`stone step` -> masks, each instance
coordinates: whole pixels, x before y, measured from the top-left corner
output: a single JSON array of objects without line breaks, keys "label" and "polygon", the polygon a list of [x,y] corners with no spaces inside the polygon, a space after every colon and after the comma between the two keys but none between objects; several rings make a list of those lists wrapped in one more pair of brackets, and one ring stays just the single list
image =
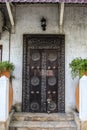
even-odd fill
[{"label": "stone step", "polygon": [[74,117],[72,113],[49,113],[51,114],[43,113],[25,113],[21,112],[23,113],[15,113],[13,116],[12,121],[73,121],[74,119]]},{"label": "stone step", "polygon": [[12,129],[13,130],[14,127],[14,129],[15,130],[15,128],[18,128],[16,130],[76,130],[76,125],[74,121],[62,121],[58,122],[56,121],[54,122],[50,121],[48,122],[44,121],[46,122],[34,121],[13,121],[12,123],[11,121],[9,128],[10,126],[10,130]]},{"label": "stone step", "polygon": [[52,129],[46,128],[47,129],[43,128],[44,129],[38,128],[40,129],[36,128],[37,129],[33,128],[35,129],[27,128],[12,128],[9,130],[78,130],[75,128],[57,128],[59,129],[53,128]]}]

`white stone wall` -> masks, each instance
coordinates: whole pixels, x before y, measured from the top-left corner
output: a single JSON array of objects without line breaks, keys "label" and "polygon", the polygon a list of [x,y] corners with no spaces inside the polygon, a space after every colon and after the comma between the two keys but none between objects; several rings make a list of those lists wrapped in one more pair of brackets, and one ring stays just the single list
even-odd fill
[{"label": "white stone wall", "polygon": [[[23,45],[23,34],[57,34],[59,33],[58,24],[59,26],[58,20],[59,22],[59,16],[58,5],[56,4],[50,4],[52,5],[46,4],[35,4],[31,5],[20,5],[16,7],[16,23],[15,34],[12,34],[11,37],[11,62],[13,62],[15,66],[14,76],[16,77],[14,81],[13,79],[14,95],[14,103],[23,101],[22,100],[22,65]],[[64,31],[63,29],[65,36],[65,100],[66,108],[65,106],[66,112],[72,111],[71,110],[72,107],[75,108],[75,87],[78,81],[78,78],[74,80],[72,80],[70,71],[69,64],[73,58],[78,57],[87,57],[87,12],[87,7],[83,6],[85,7],[75,6],[65,6],[64,19]],[[8,32],[4,32],[2,38],[2,39],[0,42],[3,46],[3,60],[8,60],[9,52],[9,43],[8,38],[9,40],[9,36]],[[42,31],[40,24],[40,20],[43,15],[47,20],[47,27],[46,31]]]},{"label": "white stone wall", "polygon": [[71,107],[75,108],[75,87],[78,82],[78,78],[74,80],[72,80],[70,71],[69,64],[73,58],[78,57],[87,58],[87,35],[86,37],[87,31],[87,5],[86,7],[84,6],[85,7],[73,6],[75,7],[69,6],[71,7],[66,7],[65,10],[64,21],[64,25],[65,41],[65,86],[66,90],[65,88],[66,94],[65,93],[66,97],[66,111],[70,111]]}]

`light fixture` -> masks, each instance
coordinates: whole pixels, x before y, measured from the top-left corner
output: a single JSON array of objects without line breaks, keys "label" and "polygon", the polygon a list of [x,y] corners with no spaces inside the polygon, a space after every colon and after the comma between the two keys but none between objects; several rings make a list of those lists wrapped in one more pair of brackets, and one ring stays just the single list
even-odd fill
[{"label": "light fixture", "polygon": [[47,30],[46,29],[46,20],[43,16],[41,19],[41,26],[43,31]]}]

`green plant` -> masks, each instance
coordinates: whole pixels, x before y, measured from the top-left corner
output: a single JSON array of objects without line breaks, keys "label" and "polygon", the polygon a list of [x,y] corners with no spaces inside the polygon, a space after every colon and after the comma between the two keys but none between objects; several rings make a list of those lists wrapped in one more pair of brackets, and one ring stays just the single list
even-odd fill
[{"label": "green plant", "polygon": [[9,71],[11,74],[13,72],[15,67],[14,67],[13,63],[11,63],[8,61],[2,61],[4,62],[0,62],[0,72],[5,71]]},{"label": "green plant", "polygon": [[79,76],[81,78],[83,74],[85,74],[86,71],[87,73],[87,59],[78,58],[74,58],[76,59],[73,59],[69,65],[71,69],[71,74],[73,79],[77,76]]}]

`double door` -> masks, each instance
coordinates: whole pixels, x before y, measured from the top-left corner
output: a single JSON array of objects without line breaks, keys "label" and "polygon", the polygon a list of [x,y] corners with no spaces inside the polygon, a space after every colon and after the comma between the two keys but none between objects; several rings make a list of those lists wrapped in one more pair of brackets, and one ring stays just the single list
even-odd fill
[{"label": "double door", "polygon": [[30,49],[30,71],[29,69],[30,75],[29,92],[29,111],[32,112],[57,112],[58,110],[58,50],[56,49]]},{"label": "double door", "polygon": [[46,35],[40,34],[25,34],[23,37],[23,67],[22,86],[22,111],[25,112],[65,112],[65,36],[63,35],[56,35],[50,34]]}]

